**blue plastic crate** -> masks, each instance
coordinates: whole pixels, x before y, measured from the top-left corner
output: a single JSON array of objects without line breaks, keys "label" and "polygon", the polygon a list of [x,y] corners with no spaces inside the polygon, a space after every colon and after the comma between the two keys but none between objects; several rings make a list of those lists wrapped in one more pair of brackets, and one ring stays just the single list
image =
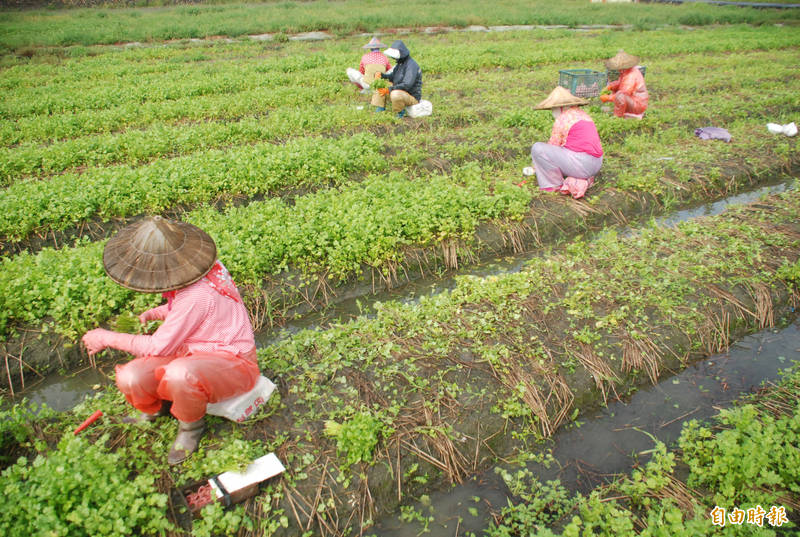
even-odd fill
[{"label": "blue plastic crate", "polygon": [[567,89],[575,96],[584,98],[598,96],[607,84],[607,78],[606,73],[589,69],[568,69],[559,71],[559,85]]}]

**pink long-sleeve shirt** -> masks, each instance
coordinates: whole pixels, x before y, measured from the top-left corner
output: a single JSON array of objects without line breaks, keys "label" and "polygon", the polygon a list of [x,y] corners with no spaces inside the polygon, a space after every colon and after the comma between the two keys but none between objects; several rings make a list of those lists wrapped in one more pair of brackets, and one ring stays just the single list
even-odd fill
[{"label": "pink long-sleeve shirt", "polygon": [[572,151],[586,153],[595,157],[601,157],[603,153],[602,145],[594,122],[586,112],[576,107],[571,107],[562,111],[561,115],[555,120],[548,143],[552,145],[562,146]]},{"label": "pink long-sleeve shirt", "polygon": [[376,64],[383,65],[387,71],[391,69],[391,65],[387,57],[383,53],[379,52],[372,52],[372,51],[363,55],[360,62],[359,70],[363,76],[365,73],[365,69],[366,65],[372,64]]},{"label": "pink long-sleeve shirt", "polygon": [[177,291],[170,305],[165,304],[151,310],[151,317],[164,320],[163,324],[151,335],[131,335],[131,340],[124,350],[136,356],[164,356],[181,355],[205,352],[221,352],[244,356],[255,348],[254,334],[246,308],[237,294],[238,301],[223,295],[212,288],[207,279],[205,278]]}]

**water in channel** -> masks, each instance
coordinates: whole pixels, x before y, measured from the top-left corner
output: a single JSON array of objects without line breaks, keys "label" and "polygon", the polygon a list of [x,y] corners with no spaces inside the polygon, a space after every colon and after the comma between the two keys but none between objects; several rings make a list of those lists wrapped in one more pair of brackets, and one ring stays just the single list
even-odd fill
[{"label": "water in channel", "polygon": [[[529,468],[540,482],[557,479],[569,490],[585,493],[611,479],[611,475],[631,471],[636,454],[652,449],[654,444],[648,432],[668,445],[678,439],[683,422],[691,419],[704,420],[714,415],[743,394],[754,391],[763,381],[777,381],[782,370],[789,369],[795,360],[800,360],[800,320],[781,330],[765,330],[745,338],[731,347],[728,353],[712,356],[701,361],[651,387],[640,389],[627,401],[617,401],[590,415],[577,417],[579,423],[559,430],[542,449],[550,448],[557,463],[548,468],[540,464],[529,464]],[[434,492],[412,506],[427,522],[402,520],[396,515],[381,520],[369,534],[385,537],[416,537],[423,532],[430,537],[458,537],[473,532],[478,535],[488,528],[492,511],[499,512],[511,496],[500,476],[490,469],[451,489]],[[638,461],[645,462],[648,456],[642,455]]]}]

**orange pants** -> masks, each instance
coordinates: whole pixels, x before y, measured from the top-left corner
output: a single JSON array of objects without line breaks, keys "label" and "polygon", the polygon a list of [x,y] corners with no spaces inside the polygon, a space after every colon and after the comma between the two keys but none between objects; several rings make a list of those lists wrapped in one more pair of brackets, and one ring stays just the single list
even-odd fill
[{"label": "orange pants", "polygon": [[618,117],[623,117],[625,113],[636,114],[643,114],[647,108],[647,102],[642,102],[622,92],[617,92],[614,96],[614,114]]},{"label": "orange pants", "polygon": [[180,421],[191,422],[201,419],[205,415],[207,403],[215,403],[246,392],[252,389],[260,375],[255,349],[243,356],[224,353],[203,353],[166,357],[147,356],[136,358],[125,364],[116,366],[116,383],[128,402],[142,412],[153,414],[161,410],[163,400],[172,401],[171,413]]}]

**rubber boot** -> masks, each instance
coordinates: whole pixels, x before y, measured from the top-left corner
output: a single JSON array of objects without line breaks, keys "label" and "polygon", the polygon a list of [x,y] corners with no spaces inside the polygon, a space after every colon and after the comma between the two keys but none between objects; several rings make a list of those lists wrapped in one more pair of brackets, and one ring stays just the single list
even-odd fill
[{"label": "rubber boot", "polygon": [[402,109],[397,115],[397,118],[403,118],[406,114],[406,109]]},{"label": "rubber boot", "polygon": [[141,424],[151,423],[157,420],[158,417],[168,416],[173,401],[164,400],[160,410],[153,414],[151,414],[140,412],[136,415],[131,416],[131,415],[124,417],[120,420],[124,423]]},{"label": "rubber boot", "polygon": [[187,422],[179,421],[179,427],[177,436],[168,455],[168,464],[174,465],[182,462],[190,456],[193,452],[197,450],[200,440],[205,430],[205,422],[203,417],[202,419],[192,422]]}]

